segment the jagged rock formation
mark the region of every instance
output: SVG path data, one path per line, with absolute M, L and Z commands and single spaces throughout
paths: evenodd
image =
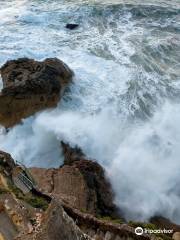
M 67 144 L 62 143 L 65 158 L 63 166 L 58 169 L 39 169 L 35 168 L 31 169 L 31 172 L 39 186 L 44 191 L 46 190 L 54 196 L 58 197 L 73 207 L 78 209 L 95 215 L 104 216 L 119 217 L 119 211 L 113 203 L 113 193 L 110 184 L 106 178 L 103 168 L 96 162 L 91 160 L 88 160 L 79 148 L 72 148 Z
M 0 94 L 0 124 L 6 127 L 10 127 L 20 122 L 22 118 L 25 118 L 41 110 L 48 108 L 54 107 L 56 106 L 65 87 L 71 81 L 73 74 L 66 64 L 59 60 L 55 58 L 50 58 L 40 62 L 31 59 L 23 58 L 21 59 L 8 61 L 6 64 L 1 67 L 0 72 L 2 77 L 3 83 L 3 88 Z
M 127 224 L 123 223 L 120 224 L 116 218 L 116 220 L 108 219 L 100 219 L 95 217 L 91 214 L 84 213 L 76 209 L 75 209 L 70 206 L 63 203 L 62 202 L 63 207 L 68 215 L 73 219 L 75 220 L 80 229 L 94 240 L 134 240 L 132 239 L 151 240 L 149 239 L 157 240 L 156 237 L 145 234 L 143 234 L 139 236 L 135 234 L 135 229 Z
M 91 240 L 91 238 L 80 230 L 80 229 L 76 224 L 74 220 L 70 217 L 68 215 L 60 203 L 53 201 L 48 210 L 42 223 L 42 230 L 37 235 L 37 239 L 40 240 L 62 240 L 60 239 L 67 240 L 79 240 L 77 239 L 86 240 Z
M 103 168 L 97 163 L 87 158 L 81 150 L 77 147 L 73 148 L 63 142 L 61 143 L 64 155 L 64 165 L 57 169 L 43 169 L 33 168 L 29 171 L 23 166 L 16 164 L 11 156 L 7 153 L 0 151 L 0 239 L 5 240 L 114 240 L 131 240 L 135 239 L 148 240 L 157 240 L 156 236 L 151 236 L 143 233 L 141 236 L 136 235 L 134 227 L 129 225 L 120 217 L 120 213 L 112 201 L 114 197 L 110 184 L 106 178 Z M 6 127 L 10 127 L 20 122 L 22 118 L 27 117 L 43 109 L 56 106 L 65 87 L 71 81 L 73 74 L 71 70 L 61 61 L 57 59 L 47 59 L 42 62 L 35 61 L 31 59 L 22 58 L 17 60 L 9 61 L 0 69 L 3 81 L 3 89 L 0 95 L 0 123 Z M 172 236 L 174 240 L 179 240 L 179 226 L 172 225 L 177 232 Z M 159 223 L 165 226 L 164 220 Z
M 6 174 L 11 174 L 13 169 L 16 165 L 13 159 L 10 154 L 7 153 L 3 151 L 0 151 L 0 162 L 2 166 L 3 164 L 3 169 L 8 173 Z
M 68 203 L 61 199 L 60 195 L 47 194 L 35 188 L 32 192 L 25 195 L 13 184 L 12 177 L 12 173 L 14 172 L 14 168 L 19 168 L 20 166 L 15 164 L 13 160 L 9 154 L 0 151 L 0 237 L 4 240 L 84 240 L 131 240 L 135 239 L 140 240 L 156 240 L 161 238 L 144 234 L 140 236 L 136 235 L 134 228 L 126 224 L 121 224 L 110 219 L 104 219 L 98 218 L 91 214 L 85 213 L 73 207 Z M 77 151 L 75 151 L 67 145 L 65 145 L 71 153 L 70 156 L 77 156 Z M 74 163 L 81 162 L 80 160 L 73 162 L 69 167 L 74 165 Z M 51 202 L 46 200 L 50 198 Z
M 16 168 L 20 168 L 20 166 L 16 165 L 10 155 L 4 152 L 0 152 L 0 211 L 0 233 L 4 239 L 9 240 L 16 239 L 22 240 L 26 239 L 33 240 L 31 239 L 44 240 L 77 240 L 75 239 L 89 240 L 92 238 L 84 233 L 76 223 L 77 216 L 80 224 L 80 218 L 88 219 L 87 215 L 82 215 L 80 211 L 78 212 L 74 211 L 72 207 L 63 203 L 59 198 L 53 197 L 52 201 L 47 203 L 48 209 L 44 208 L 44 200 L 42 202 L 42 196 L 45 196 L 44 193 L 38 192 L 40 190 L 35 189 L 29 194 L 24 194 L 14 185 L 13 180 L 13 173 Z M 72 215 L 70 217 L 66 211 L 66 210 Z M 5 227 L 1 225 L 5 223 Z
M 1 239 L 6 240 L 22 240 L 26 239 L 33 240 L 75 240 L 79 239 L 86 240 L 90 240 L 92 239 L 82 232 L 72 219 L 68 215 L 65 211 L 60 201 L 48 201 L 49 197 L 38 191 L 38 189 L 33 189 L 32 193 L 24 194 L 14 185 L 13 178 L 13 173 L 16 169 L 22 166 L 16 165 L 14 161 L 10 155 L 4 152 L 0 151 L 0 233 Z M 45 202 L 48 205 L 44 208 L 45 204 Z

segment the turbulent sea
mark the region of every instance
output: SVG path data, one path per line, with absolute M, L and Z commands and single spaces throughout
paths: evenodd
M 60 147 L 60 139 L 69 142 L 72 146 L 79 145 L 89 158 L 95 159 L 104 167 L 115 191 L 115 202 L 124 211 L 126 218 L 144 221 L 155 215 L 162 215 L 169 218 L 177 223 L 180 223 L 180 65 L 180 0 L 110 0 L 101 1 L 25 0 L 0 0 L 0 66 L 9 59 L 27 57 L 42 60 L 48 57 L 57 57 L 65 61 L 73 70 L 75 74 L 74 80 L 56 109 L 42 112 L 23 120 L 23 125 L 16 126 L 7 133 L 1 129 L 0 140 L 0 149 L 7 151 L 17 160 L 28 166 L 57 167 L 63 163 L 63 159 Z M 73 22 L 79 24 L 79 28 L 73 31 L 66 29 L 65 24 Z

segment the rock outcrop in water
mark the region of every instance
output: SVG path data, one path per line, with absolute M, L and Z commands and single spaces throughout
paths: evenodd
M 55 107 L 57 104 L 62 94 L 64 89 L 70 82 L 74 73 L 69 69 L 67 65 L 61 61 L 55 58 L 50 58 L 40 62 L 31 59 L 23 58 L 21 59 L 8 61 L 5 65 L 2 66 L 0 70 L 3 82 L 3 88 L 0 94 L 0 124 L 6 127 L 10 127 L 18 123 L 23 119 L 41 110 L 48 108 Z
M 79 148 L 71 148 L 68 144 L 62 143 L 63 150 L 65 159 L 64 161 L 64 165 L 58 169 L 41 169 L 35 168 L 31 169 L 31 172 L 39 186 L 43 191 L 47 191 L 54 196 L 69 204 L 75 208 L 94 215 L 105 216 L 118 217 L 119 215 L 118 210 L 113 203 L 113 193 L 110 184 L 106 178 L 103 168 L 96 162 L 91 160 L 88 160 L 83 153 Z
M 66 23 L 66 28 L 72 30 L 76 29 L 79 25 L 74 23 L 68 23 L 67 25 Z

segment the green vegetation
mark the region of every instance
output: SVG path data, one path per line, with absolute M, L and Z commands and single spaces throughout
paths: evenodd
M 0 194 L 6 194 L 10 192 L 8 190 L 4 188 L 0 188 Z
M 25 195 L 21 190 L 14 185 L 12 181 L 8 179 L 8 186 L 11 192 L 19 199 L 24 201 L 30 205 L 35 208 L 39 208 L 45 211 L 48 207 L 49 204 L 47 200 L 44 198 L 31 193 L 31 192 Z
M 113 219 L 110 221 L 116 224 L 123 224 L 125 222 L 121 219 Z
M 159 228 L 154 224 L 150 223 L 138 222 L 129 221 L 128 224 L 129 225 L 132 227 L 136 228 L 137 227 L 142 227 L 143 229 L 147 228 L 146 229 L 154 230 Z
M 36 223 L 36 219 L 32 218 L 31 217 L 30 221 L 32 225 L 32 226 L 36 225 L 37 221 Z
M 82 208 L 79 210 L 83 213 L 87 213 L 88 212 L 84 209 Z
M 36 196 L 31 195 L 33 196 L 29 197 L 25 197 L 25 198 L 24 200 L 33 207 L 35 208 L 39 208 L 45 211 L 48 207 L 48 205 L 49 205 L 47 200 L 42 197 Z
M 100 220 L 110 222 L 116 224 L 123 224 L 124 223 L 123 220 L 118 218 L 118 219 L 110 217 L 111 216 L 102 216 L 104 217 L 101 216 L 96 217 Z

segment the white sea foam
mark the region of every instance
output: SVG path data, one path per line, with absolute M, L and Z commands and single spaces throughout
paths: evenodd
M 166 103 L 161 110 L 157 111 L 153 119 L 148 123 L 135 127 L 118 147 L 116 153 L 116 157 L 113 158 L 111 167 L 108 170 L 111 179 L 115 188 L 117 194 L 116 199 L 117 204 L 125 210 L 127 218 L 132 219 L 139 219 L 143 220 L 155 215 L 162 215 L 180 223 L 179 196 L 180 198 L 179 184 L 180 180 L 179 176 L 180 160 L 179 162 L 180 150 L 180 135 L 179 122 L 180 120 L 179 105 L 173 105 L 169 103 Z
M 116 194 L 116 202 L 124 211 L 127 219 L 145 220 L 156 214 L 165 216 L 180 223 L 179 199 L 180 199 L 178 187 L 180 179 L 178 174 L 179 164 L 178 160 L 180 139 L 179 123 L 180 115 L 178 111 L 180 104 L 173 102 L 179 98 L 179 81 L 178 71 L 179 67 L 178 44 L 179 35 L 172 31 L 168 32 L 167 27 L 179 28 L 175 14 L 172 19 L 167 17 L 162 19 L 158 16 L 148 18 L 142 17 L 137 8 L 133 11 L 126 6 L 117 10 L 112 6 L 107 8 L 106 4 L 98 5 L 84 5 L 85 1 L 67 1 L 60 5 L 55 1 L 41 3 L 26 1 L 0 1 L 0 16 L 4 19 L 0 24 L 0 44 L 0 64 L 11 58 L 23 57 L 25 56 L 38 59 L 55 56 L 65 61 L 75 72 L 74 82 L 69 88 L 57 109 L 41 112 L 30 118 L 23 120 L 23 124 L 14 127 L 6 134 L 4 130 L 0 135 L 0 148 L 11 153 L 15 159 L 22 162 L 28 166 L 57 167 L 63 163 L 63 158 L 60 146 L 60 141 L 69 142 L 72 146 L 77 145 L 81 147 L 88 157 L 95 159 L 105 167 Z M 69 31 L 63 27 L 70 20 L 80 23 L 80 27 L 74 31 Z
M 77 144 L 83 148 L 91 157 L 97 157 L 97 153 L 99 159 L 103 156 L 104 146 L 98 145 L 98 138 L 104 139 L 104 143 L 108 148 L 110 136 L 116 133 L 119 134 L 113 125 L 111 126 L 113 119 L 116 121 L 118 108 L 118 99 L 116 96 L 123 94 L 127 91 L 126 81 L 129 79 L 128 70 L 122 67 L 121 69 L 117 68 L 117 64 L 110 61 L 105 61 L 97 57 L 90 56 L 85 54 L 80 55 L 78 59 L 75 55 L 80 53 L 74 52 L 74 57 L 71 57 L 71 65 L 76 73 L 76 77 L 69 91 L 66 96 L 60 104 L 55 110 L 43 112 L 29 119 L 25 120 L 23 125 L 16 126 L 0 139 L 1 149 L 11 152 L 15 159 L 22 161 L 28 166 L 41 166 L 45 167 L 54 166 L 58 166 L 62 163 L 62 159 L 59 160 L 60 140 L 69 141 L 74 145 Z M 127 113 L 126 110 L 122 116 L 122 122 Z M 86 64 L 88 68 L 83 69 Z M 105 159 L 109 159 L 107 155 Z M 101 129 L 101 134 L 98 130 Z M 50 144 L 50 139 L 53 142 Z
M 72 146 L 79 145 L 88 156 L 95 159 L 105 167 L 114 189 L 116 193 L 116 202 L 125 212 L 127 219 L 134 219 L 145 220 L 155 214 L 165 216 L 179 223 L 180 216 L 179 203 L 179 172 L 180 164 L 179 159 L 180 151 L 179 147 L 180 141 L 180 133 L 178 125 L 180 120 L 179 105 L 173 105 L 166 103 L 162 110 L 156 113 L 154 117 L 150 122 L 128 126 L 117 118 L 110 117 L 110 112 L 104 110 L 101 114 L 95 115 L 88 115 L 71 111 L 61 111 L 58 109 L 39 114 L 34 118 L 25 120 L 24 124 L 16 127 L 7 134 L 1 137 L 1 144 L 2 148 L 12 153 L 15 158 L 30 166 L 53 167 L 62 164 L 63 160 L 60 148 L 60 140 L 68 141 Z

